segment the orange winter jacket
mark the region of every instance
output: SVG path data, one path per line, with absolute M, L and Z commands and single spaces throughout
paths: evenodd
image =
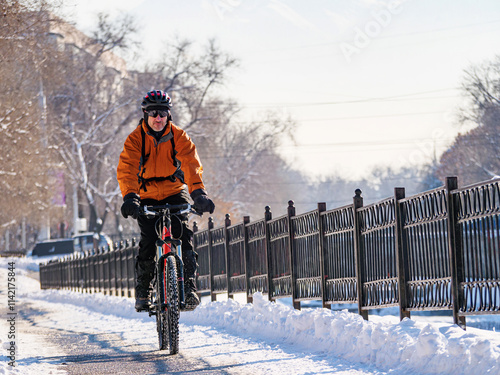
M 130 193 L 136 193 L 143 199 L 150 199 L 161 200 L 178 193 L 184 188 L 184 184 L 176 177 L 174 182 L 168 179 L 161 181 L 157 180 L 149 181 L 142 185 L 139 181 L 139 177 L 146 179 L 168 177 L 173 175 L 177 169 L 174 160 L 171 137 L 174 139 L 176 153 L 175 157 L 181 164 L 181 169 L 184 174 L 184 181 L 188 188 L 190 193 L 197 189 L 204 189 L 202 178 L 203 168 L 194 144 L 186 132 L 168 120 L 168 122 L 162 137 L 158 142 L 148 131 L 146 124 L 142 119 L 138 126 L 126 139 L 123 150 L 120 156 L 117 171 L 117 177 L 123 197 Z M 142 145 L 142 137 L 141 126 L 144 131 L 144 153 L 146 161 L 143 166 L 141 165 Z

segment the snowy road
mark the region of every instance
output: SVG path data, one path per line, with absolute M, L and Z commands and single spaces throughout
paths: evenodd
M 54 290 L 40 290 L 38 281 L 27 277 L 27 269 L 37 268 L 27 260 L 16 260 L 16 277 L 15 368 L 8 365 L 10 343 L 6 336 L 9 331 L 6 289 L 0 287 L 0 343 L 2 347 L 0 358 L 0 374 L 26 374 L 33 375 L 58 374 L 159 374 L 163 373 L 184 374 L 390 374 L 500 374 L 500 334 L 492 330 L 470 328 L 465 332 L 450 323 L 451 317 L 444 317 L 444 321 L 421 322 L 416 319 L 399 322 L 396 316 L 370 316 L 371 322 L 363 321 L 357 314 L 316 309 L 294 310 L 283 304 L 269 303 L 263 295 L 255 294 L 253 304 L 243 304 L 229 300 L 203 304 L 194 311 L 181 314 L 180 354 L 173 356 L 157 349 L 156 325 L 153 318 L 134 312 L 132 299 Z M 0 282 L 5 285 L 6 261 L 0 259 Z M 500 327 L 498 315 L 487 322 L 489 327 Z

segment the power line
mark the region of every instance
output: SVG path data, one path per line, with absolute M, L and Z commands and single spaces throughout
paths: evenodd
M 385 39 L 396 38 L 404 36 L 423 34 L 438 32 L 468 28 L 476 26 L 482 26 L 496 23 L 500 23 L 500 20 L 492 20 L 492 21 L 463 25 L 452 27 L 444 28 L 440 28 L 429 30 L 417 31 L 391 35 L 382 36 L 378 36 L 377 39 Z M 307 48 L 322 47 L 328 46 L 335 45 L 339 43 L 338 41 L 334 42 L 332 42 L 304 45 L 291 47 L 271 49 L 257 50 L 252 52 L 252 54 L 259 54 L 267 52 L 274 52 L 291 50 Z
M 270 107 L 300 107 L 309 106 L 332 105 L 353 104 L 368 103 L 385 101 L 406 100 L 417 100 L 430 99 L 434 100 L 442 97 L 409 98 L 409 97 L 427 94 L 443 92 L 449 91 L 460 90 L 460 87 L 452 87 L 450 88 L 446 88 L 426 91 L 413 93 L 394 95 L 383 97 L 368 98 L 352 100 L 340 101 L 317 102 L 301 103 L 251 103 L 243 105 L 242 107 L 251 107 L 255 106 Z M 456 96 L 450 96 L 453 97 L 458 97 Z
M 308 121 L 321 121 L 344 120 L 350 120 L 361 119 L 372 118 L 395 117 L 400 117 L 409 116 L 422 115 L 437 114 L 445 112 L 443 111 L 433 111 L 429 112 L 413 112 L 401 113 L 389 114 L 373 115 L 359 116 L 337 117 L 328 118 L 322 119 L 300 120 L 301 122 Z
M 404 101 L 427 100 L 433 100 L 444 99 L 459 98 L 461 95 L 452 95 L 448 96 L 437 96 L 439 97 L 431 96 L 427 97 L 407 98 L 377 98 L 358 100 L 349 101 L 327 102 L 315 102 L 298 104 L 288 103 L 251 103 L 240 106 L 243 108 L 256 108 L 261 107 L 265 108 L 276 107 L 293 107 L 323 105 L 332 104 L 330 105 L 353 104 L 373 103 L 378 102 L 400 102 Z
M 446 112 L 442 110 L 442 111 L 416 112 L 395 113 L 391 114 L 370 115 L 362 116 L 356 116 L 336 117 L 316 119 L 298 119 L 295 121 L 302 123 L 321 121 L 349 120 L 366 119 L 374 118 L 397 117 L 424 115 L 441 114 Z M 234 122 L 241 125 L 256 124 L 261 124 L 274 123 L 274 120 L 258 120 L 254 121 L 240 121 Z

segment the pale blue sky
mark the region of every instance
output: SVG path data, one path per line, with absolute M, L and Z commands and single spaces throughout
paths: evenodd
M 135 1 L 129 0 L 97 1 L 72 0 L 74 19 L 84 31 L 92 25 L 91 15 L 99 10 L 116 12 L 121 9 L 131 12 L 141 28 L 145 52 L 154 54 L 162 44 L 176 34 L 202 44 L 209 38 L 216 38 L 223 49 L 240 59 L 240 68 L 231 75 L 231 82 L 224 92 L 227 96 L 236 98 L 243 107 L 242 120 L 257 119 L 262 111 L 274 109 L 284 116 L 290 114 L 297 122 L 297 145 L 286 145 L 279 150 L 295 166 L 315 176 L 337 172 L 345 177 L 358 178 L 377 165 L 418 164 L 429 161 L 435 152 L 439 157 L 459 131 L 454 119 L 456 109 L 463 101 L 458 90 L 463 78 L 463 70 L 500 54 L 500 0 L 414 0 L 398 1 L 372 0 L 313 0 L 309 1 L 261 0 L 202 0 L 182 1 L 163 0 Z

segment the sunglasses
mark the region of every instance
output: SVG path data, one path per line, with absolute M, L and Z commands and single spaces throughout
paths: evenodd
M 164 116 L 165 118 L 168 114 L 168 110 L 148 110 L 150 111 L 145 111 L 148 116 L 151 117 L 156 118 L 158 115 L 163 118 Z

